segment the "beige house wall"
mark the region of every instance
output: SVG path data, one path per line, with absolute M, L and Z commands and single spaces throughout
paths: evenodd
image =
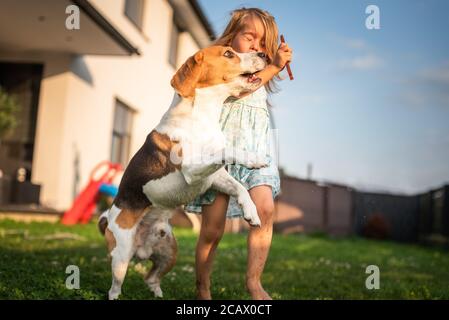
M 10 61 L 36 62 L 44 64 L 44 75 L 41 84 L 33 164 L 33 172 L 32 181 L 42 185 L 41 196 L 42 203 L 60 210 L 67 210 L 74 198 L 75 168 L 74 163 L 78 153 L 80 178 L 78 191 L 87 184 L 91 170 L 101 161 L 110 159 L 113 120 L 116 98 L 133 109 L 134 113 L 130 151 L 130 157 L 140 148 L 147 135 L 157 124 L 171 102 L 174 92 L 170 85 L 170 80 L 175 71 L 168 61 L 173 12 L 168 2 L 164 0 L 147 0 L 144 15 L 143 32 L 139 31 L 124 14 L 124 1 L 92 0 L 91 3 L 132 43 L 139 49 L 141 56 L 73 56 L 61 53 L 14 54 L 9 56 L 0 55 L 0 59 Z M 179 40 L 179 65 L 199 48 L 189 33 L 182 33 Z

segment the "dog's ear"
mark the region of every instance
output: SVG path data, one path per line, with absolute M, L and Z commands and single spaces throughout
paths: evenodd
M 178 70 L 171 80 L 171 84 L 174 89 L 183 97 L 193 97 L 195 92 L 196 85 L 200 78 L 201 74 L 201 66 L 203 61 L 204 55 L 201 50 L 194 55 L 187 59 L 187 60 Z

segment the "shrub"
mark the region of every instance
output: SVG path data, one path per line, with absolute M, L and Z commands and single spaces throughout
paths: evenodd
M 363 229 L 363 234 L 365 237 L 377 239 L 385 239 L 389 238 L 390 234 L 390 225 L 386 219 L 383 215 L 379 213 L 375 213 L 369 217 Z
M 17 124 L 16 114 L 19 109 L 19 105 L 14 97 L 10 95 L 0 86 L 0 138 L 4 137 L 9 131 L 15 128 Z

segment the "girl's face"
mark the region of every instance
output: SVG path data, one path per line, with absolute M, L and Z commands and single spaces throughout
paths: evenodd
M 230 46 L 235 50 L 240 53 L 255 52 L 262 52 L 266 53 L 265 45 L 264 41 L 265 35 L 265 29 L 263 24 L 260 19 L 256 17 L 249 16 L 243 20 L 244 27 L 236 34 Z

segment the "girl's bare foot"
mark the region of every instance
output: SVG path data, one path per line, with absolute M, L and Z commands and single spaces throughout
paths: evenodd
M 272 300 L 271 296 L 264 290 L 260 282 L 261 281 L 247 281 L 246 288 L 247 286 L 247 290 L 250 294 L 253 300 Z
M 210 290 L 202 289 L 197 289 L 197 300 L 210 300 L 212 299 L 211 295 Z

